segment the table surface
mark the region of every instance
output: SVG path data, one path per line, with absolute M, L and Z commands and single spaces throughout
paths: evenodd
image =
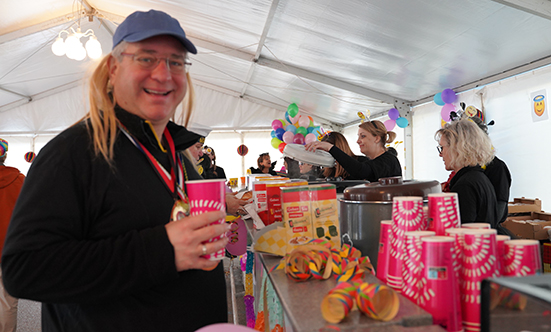
M 385 322 L 373 319 L 357 310 L 352 311 L 345 319 L 338 324 L 331 324 L 325 321 L 321 312 L 320 305 L 324 296 L 337 284 L 333 277 L 326 280 L 311 280 L 304 282 L 297 282 L 288 277 L 282 269 L 267 274 L 287 316 L 294 332 L 327 331 L 371 331 L 384 332 L 405 331 L 422 331 L 412 327 L 422 327 L 423 332 L 440 332 L 445 330 L 438 326 L 433 326 L 431 315 L 398 293 L 400 307 L 395 319 Z M 265 269 L 264 271 L 269 271 L 281 261 L 282 257 L 258 252 L 256 256 Z M 382 283 L 373 275 L 369 274 L 364 277 L 364 281 L 371 283 Z M 252 227 L 252 221 L 248 220 L 246 224 L 252 238 L 255 231 Z

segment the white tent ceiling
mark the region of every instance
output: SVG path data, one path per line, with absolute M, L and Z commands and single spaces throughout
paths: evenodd
M 311 115 L 319 122 L 344 126 L 358 121 L 357 112 L 369 109 L 373 116 L 384 114 L 390 107 L 397 107 L 403 115 L 413 106 L 432 100 L 433 95 L 449 87 L 459 92 L 550 63 L 551 2 L 542 0 L 226 0 L 0 0 L 0 114 L 81 85 L 91 60 L 79 62 L 51 54 L 51 45 L 61 30 L 80 25 L 83 31 L 91 27 L 102 44 L 104 54 L 110 51 L 112 33 L 123 19 L 135 10 L 157 9 L 165 11 L 178 19 L 200 52 L 190 58 L 193 63 L 191 73 L 199 93 L 229 96 L 228 101 L 217 100 L 218 106 L 212 103 L 212 98 L 198 98 L 197 112 L 210 113 L 207 125 L 213 128 L 238 127 L 238 123 L 230 121 L 231 117 L 256 116 L 259 120 L 246 122 L 267 129 L 276 114 L 282 116 L 290 103 L 297 102 L 303 114 Z M 75 21 L 79 7 L 92 16 L 94 21 L 89 22 L 87 17 Z M 242 107 L 236 100 L 243 100 L 258 107 Z M 255 114 L 237 115 L 238 111 Z M 57 110 L 43 109 L 49 113 Z

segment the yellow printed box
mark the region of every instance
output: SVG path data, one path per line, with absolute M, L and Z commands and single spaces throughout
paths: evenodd
M 312 226 L 314 238 L 325 239 L 329 241 L 334 248 L 341 248 L 341 241 L 338 214 L 338 208 L 336 194 L 336 186 L 332 184 L 309 185 L 310 195 L 310 199 L 312 215 Z
M 308 186 L 298 186 L 296 187 L 281 187 L 282 214 L 287 236 L 287 253 L 289 253 L 298 246 L 313 240 L 312 223 L 312 215 L 310 207 L 310 194 Z

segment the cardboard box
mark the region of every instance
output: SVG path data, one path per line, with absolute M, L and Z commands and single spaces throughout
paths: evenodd
M 275 222 L 282 222 L 283 220 L 282 216 L 281 201 L 281 187 L 302 186 L 308 185 L 308 182 L 305 180 L 291 180 L 288 182 L 278 183 L 274 183 L 270 182 L 266 183 L 267 212 L 268 213 L 266 225 L 269 225 Z
M 537 199 L 527 199 L 523 197 L 521 198 L 514 198 L 513 202 L 508 202 L 508 214 L 524 213 L 537 212 L 541 212 L 541 200 Z
M 512 232 L 517 236 L 521 238 L 542 240 L 549 239 L 548 230 L 543 228 L 546 226 L 551 226 L 551 214 L 542 212 L 531 212 L 530 215 L 509 217 L 503 222 L 503 226 Z M 546 221 L 532 221 L 537 219 Z

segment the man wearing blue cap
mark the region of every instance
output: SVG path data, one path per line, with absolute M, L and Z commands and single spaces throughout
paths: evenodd
M 179 153 L 198 141 L 198 135 L 170 121 L 187 92 L 189 81 L 187 53 L 197 53 L 177 20 L 162 12 L 153 11 L 132 13 L 118 27 L 113 37 L 113 50 L 99 64 L 90 80 L 90 111 L 83 121 L 67 129 L 47 144 L 34 161 L 15 209 L 2 256 L 2 266 L 6 288 L 14 296 L 42 302 L 42 327 L 44 331 L 194 331 L 203 326 L 227 321 L 225 281 L 222 264 L 205 259 L 204 255 L 216 252 L 227 245 L 227 238 L 212 242 L 207 241 L 228 231 L 229 225 L 209 225 L 226 215 L 222 212 L 211 212 L 196 216 L 181 217 L 176 211 L 187 212 L 186 180 L 201 179 L 190 162 Z

